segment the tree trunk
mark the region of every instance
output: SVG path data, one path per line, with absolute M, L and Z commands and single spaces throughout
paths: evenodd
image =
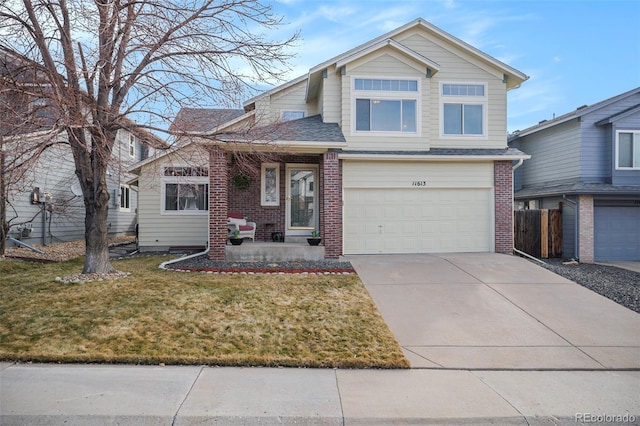
M 82 273 L 112 273 L 116 271 L 109 262 L 108 231 L 109 193 L 107 183 L 107 168 L 111 154 L 111 149 L 116 139 L 116 131 L 97 132 L 88 136 L 83 129 L 68 129 L 68 134 L 76 166 L 76 172 L 82 189 L 85 209 L 85 261 Z
M 8 237 L 9 225 L 7 217 L 7 190 L 5 180 L 5 158 L 4 145 L 2 140 L 2 136 L 0 136 L 0 257 L 4 256 L 6 248 L 6 238 Z
M 91 205 L 86 205 L 85 228 L 85 240 L 86 246 L 85 257 L 85 261 L 82 273 L 113 273 L 115 270 L 110 263 L 109 257 L 108 236 L 108 192 L 106 197 L 102 196 L 96 197 L 96 202 Z M 105 184 L 104 192 L 107 192 Z

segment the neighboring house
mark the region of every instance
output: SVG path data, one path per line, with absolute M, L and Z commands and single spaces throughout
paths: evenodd
M 515 172 L 515 199 L 518 208 L 558 208 L 562 203 L 563 227 L 563 257 L 576 258 L 583 262 L 622 260 L 640 260 L 640 87 L 595 104 L 581 107 L 571 112 L 515 133 L 509 139 L 509 145 L 531 154 L 532 158 Z
M 182 109 L 171 128 L 181 136 L 182 145 L 160 157 L 135 166 L 132 171 L 139 175 L 140 250 L 156 250 L 178 245 L 209 246 L 211 259 L 225 259 L 228 212 L 240 212 L 257 224 L 256 240 L 269 240 L 272 232 L 283 232 L 287 241 L 304 241 L 314 228 L 320 230 L 327 259 L 346 254 L 468 252 L 513 252 L 512 162 L 529 157 L 517 149 L 508 149 L 506 121 L 507 91 L 518 87 L 529 77 L 419 18 L 395 30 L 311 68 L 308 74 L 246 101 L 242 110 Z
M 27 62 L 23 57 L 5 48 L 0 48 L 0 77 L 12 78 L 11 85 L 3 84 L 1 94 L 3 119 L 0 134 L 3 149 L 8 161 L 10 156 L 20 151 L 20 147 L 49 145 L 18 179 L 8 184 L 7 205 L 7 219 L 13 224 L 20 224 L 10 229 L 9 236 L 30 244 L 47 244 L 56 242 L 84 239 L 84 225 L 85 209 L 79 183 L 75 174 L 75 167 L 72 152 L 66 141 L 67 135 L 55 128 L 57 110 L 47 104 L 46 96 L 39 97 L 33 87 L 46 91 L 38 77 L 37 65 Z M 109 236 L 135 234 L 137 199 L 133 190 L 127 183 L 133 176 L 127 172 L 131 166 L 153 154 L 154 149 L 166 146 L 163 141 L 149 133 L 135 128 L 135 124 L 130 122 L 132 130 L 119 129 L 113 150 L 112 163 L 108 170 L 107 179 L 111 200 L 108 218 Z M 20 116 L 33 117 L 23 123 Z M 30 94 L 25 96 L 24 84 Z M 36 151 L 24 150 L 29 155 Z

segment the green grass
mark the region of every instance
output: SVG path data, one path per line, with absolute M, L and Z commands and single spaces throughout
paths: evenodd
M 62 284 L 54 281 L 55 277 L 70 275 L 81 270 L 83 258 L 51 265 L 5 260 L 0 263 L 0 359 L 7 361 L 130 363 L 141 364 L 185 364 L 365 368 L 407 368 L 409 364 L 357 275 L 219 275 L 162 271 L 156 267 L 167 257 L 136 258 L 112 262 L 117 270 L 132 272 L 130 276 L 111 281 L 97 281 L 85 284 Z

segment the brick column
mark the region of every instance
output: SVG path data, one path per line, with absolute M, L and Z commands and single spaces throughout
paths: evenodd
M 325 247 L 325 257 L 329 259 L 338 259 L 342 254 L 343 237 L 342 232 L 342 169 L 337 152 L 326 152 L 323 157 L 321 174 L 322 180 L 323 206 L 321 213 L 321 234 Z
M 593 195 L 581 195 L 578 197 L 579 231 L 579 246 L 578 251 L 579 261 L 582 263 L 594 263 L 594 212 Z
M 209 258 L 213 260 L 225 260 L 225 250 L 227 235 L 228 195 L 227 162 L 227 156 L 225 151 L 218 147 L 214 147 L 210 148 L 209 189 Z
M 511 161 L 494 161 L 495 220 L 495 253 L 512 254 L 514 241 L 513 236 L 513 174 Z

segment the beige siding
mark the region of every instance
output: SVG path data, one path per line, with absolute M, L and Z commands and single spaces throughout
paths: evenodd
M 271 108 L 272 120 L 279 120 L 283 111 L 304 111 L 306 116 L 315 115 L 315 109 L 313 104 L 306 104 L 305 101 L 306 81 L 302 81 L 271 96 Z
M 343 188 L 364 188 L 368 187 L 387 188 L 414 188 L 414 182 L 424 182 L 426 188 L 493 188 L 493 162 L 467 162 L 463 163 L 443 162 L 406 162 L 402 161 L 388 162 L 350 161 L 345 159 L 343 167 Z
M 353 63 L 347 64 L 347 73 L 342 79 L 342 128 L 350 149 L 387 150 L 391 149 L 404 150 L 428 150 L 429 142 L 425 135 L 425 131 L 428 127 L 425 113 L 429 107 L 429 83 L 425 77 L 426 71 L 425 67 L 413 61 L 394 52 L 387 48 L 383 50 L 382 54 L 375 52 Z M 416 135 L 391 136 L 376 134 L 356 134 L 352 131 L 353 119 L 352 77 L 369 77 L 367 76 L 382 77 L 412 78 L 419 80 L 422 96 L 419 102 L 421 113 L 421 118 L 420 122 L 421 132 Z
M 143 167 L 140 178 L 138 211 L 140 227 L 139 232 L 139 243 L 142 250 L 153 250 L 166 248 L 170 246 L 191 245 L 206 245 L 208 241 L 208 212 L 197 214 L 162 213 L 162 175 L 164 166 L 208 165 L 208 156 L 204 150 L 184 149 L 177 154 L 169 155 L 157 161 Z
M 340 73 L 336 69 L 334 65 L 327 70 L 327 77 L 323 79 L 320 97 L 323 104 L 321 109 L 324 122 L 331 123 L 341 123 L 341 115 L 343 110 L 342 106 L 341 91 L 342 93 L 341 82 L 342 79 Z
M 506 88 L 501 74 L 472 58 L 467 54 L 448 45 L 444 45 L 442 41 L 436 40 L 429 40 L 417 33 L 397 40 L 409 48 L 417 51 L 440 65 L 440 70 L 431 80 L 429 112 L 429 116 L 430 132 L 429 137 L 432 147 L 447 148 L 503 148 L 507 146 L 506 137 L 507 133 L 506 124 Z M 487 83 L 488 108 L 487 113 L 487 139 L 442 138 L 440 120 L 441 115 L 440 96 L 440 82 L 466 82 Z

